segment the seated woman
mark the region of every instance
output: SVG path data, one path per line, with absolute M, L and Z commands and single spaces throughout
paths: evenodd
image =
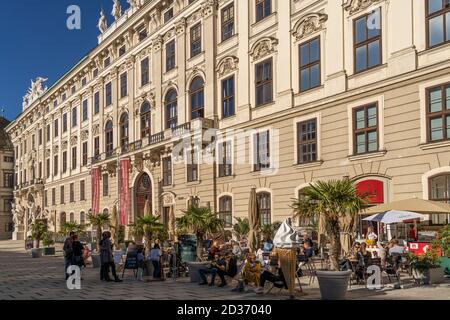
M 359 252 L 361 253 L 361 256 L 363 260 L 363 265 L 365 266 L 369 266 L 371 263 L 372 256 L 371 252 L 367 251 L 367 246 L 365 242 L 361 243 L 361 244 Z
M 256 260 L 256 255 L 252 253 L 249 253 L 243 270 L 243 277 L 246 284 L 250 283 L 254 283 L 256 287 L 257 286 L 258 286 L 260 282 L 261 271 L 262 267 L 260 261 Z
M 264 289 L 266 282 L 270 282 L 274 284 L 275 287 L 288 289 L 288 286 L 281 268 L 279 264 L 278 266 L 274 267 L 270 267 L 271 270 L 266 270 L 261 274 L 259 286 L 255 291 L 256 294 L 262 294 L 264 293 Z

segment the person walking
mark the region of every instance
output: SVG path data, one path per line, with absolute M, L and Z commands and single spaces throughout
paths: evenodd
M 152 262 L 154 269 L 153 274 L 153 278 L 156 279 L 161 279 L 161 269 L 160 260 L 162 253 L 160 249 L 160 247 L 158 243 L 156 243 L 153 248 L 150 252 L 150 261 Z
M 65 275 L 66 281 L 69 277 L 69 275 L 67 271 L 70 266 L 71 266 L 73 259 L 73 237 L 75 234 L 75 232 L 70 232 L 69 236 L 65 241 L 63 246 L 63 250 L 65 267 Z
M 100 248 L 101 270 L 101 280 L 109 282 L 113 281 L 109 276 L 109 268 L 111 268 L 112 274 L 116 282 L 122 282 L 117 275 L 113 256 L 112 252 L 111 233 L 107 231 L 102 234 L 102 239 L 100 242 Z

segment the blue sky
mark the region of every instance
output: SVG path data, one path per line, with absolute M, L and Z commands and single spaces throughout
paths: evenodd
M 22 99 L 30 85 L 30 80 L 40 76 L 48 78 L 47 84 L 48 88 L 63 75 L 85 55 L 97 45 L 97 37 L 99 33 L 97 26 L 99 11 L 103 7 L 109 23 L 114 19 L 110 16 L 113 0 L 39 0 L 13 1 L 2 1 L 2 7 L 0 11 L 0 113 L 4 108 L 4 115 L 8 120 L 13 120 L 20 114 Z M 69 30 L 66 26 L 66 21 L 69 16 L 66 12 L 69 5 L 78 5 L 81 10 L 81 30 Z M 123 9 L 129 7 L 125 0 L 121 0 Z

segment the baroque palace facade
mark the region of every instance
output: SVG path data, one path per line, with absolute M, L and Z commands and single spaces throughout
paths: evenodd
M 234 217 L 247 217 L 250 191 L 255 187 L 263 223 L 280 221 L 292 215 L 291 203 L 310 182 L 325 179 L 355 178 L 361 191 L 371 191 L 373 204 L 414 197 L 450 201 L 450 5 L 448 0 L 174 0 L 133 1 L 124 14 L 115 6 L 115 21 L 108 28 L 103 13 L 99 22 L 99 45 L 48 90 L 42 88 L 43 79 L 39 78 L 24 101 L 22 114 L 7 128 L 15 148 L 16 164 L 15 210 L 23 214 L 20 239 L 36 212 L 47 219 L 56 232 L 66 220 L 85 224 L 88 211 L 111 212 L 113 206 L 118 205 L 123 225 L 131 223 L 142 214 L 148 200 L 153 213 L 161 214 L 165 224 L 172 209 L 179 217 L 191 201 L 210 207 L 231 226 Z M 213 163 L 189 161 L 200 157 L 214 145 Z M 435 215 L 430 222 L 430 228 L 448 222 L 447 215 Z M 179 145 L 190 136 L 201 137 L 200 141 Z M 210 128 L 221 133 L 214 140 L 209 136 Z M 241 132 L 245 139 L 238 139 L 230 130 Z

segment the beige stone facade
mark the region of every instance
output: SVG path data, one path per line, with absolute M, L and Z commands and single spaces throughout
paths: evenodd
M 4 118 L 0 116 L 0 240 L 4 240 L 11 239 L 13 228 L 12 210 L 11 205 L 13 202 L 13 195 L 14 157 L 13 146 L 4 128 L 10 123 Z
M 85 221 L 87 213 L 92 207 L 91 169 L 102 168 L 100 210 L 109 209 L 120 199 L 118 162 L 130 158 L 132 165 L 129 181 L 131 196 L 130 223 L 141 213 L 144 199 L 151 200 L 153 212 L 165 215 L 171 207 L 179 216 L 193 199 L 228 219 L 247 216 L 248 200 L 251 188 L 256 186 L 265 222 L 279 221 L 292 215 L 289 205 L 303 187 L 317 180 L 349 177 L 364 181 L 378 181 L 378 203 L 414 197 L 450 201 L 450 120 L 446 113 L 450 106 L 450 35 L 436 44 L 429 34 L 427 1 L 344 0 L 340 1 L 300 0 L 233 1 L 229 0 L 142 1 L 141 8 L 130 10 L 99 37 L 99 45 L 18 117 L 8 128 L 16 151 L 16 171 L 18 183 L 15 192 L 16 202 L 23 203 L 32 200 L 45 210 L 57 229 L 64 220 Z M 212 127 L 220 132 L 212 146 L 229 140 L 233 161 L 231 167 L 225 168 L 213 163 L 201 163 L 196 171 L 186 162 L 191 150 L 209 150 L 212 141 L 207 135 Z M 183 161 L 168 163 L 163 160 L 178 153 L 181 138 L 205 132 L 203 143 L 181 150 Z M 448 222 L 447 216 L 435 216 L 431 223 L 436 225 Z M 269 162 L 254 166 L 265 154 L 270 158 Z M 304 62 L 301 53 L 308 48 L 309 55 Z M 358 40 L 362 24 L 366 37 Z M 446 14 L 447 8 L 431 14 Z M 310 73 L 310 77 L 301 77 L 301 71 Z M 271 134 L 267 145 L 265 130 Z M 83 181 L 85 197 L 80 195 Z M 215 156 L 224 155 L 217 148 Z M 233 82 L 223 82 L 232 76 Z M 226 134 L 230 130 L 239 135 Z M 62 185 L 65 196 L 61 200 Z

